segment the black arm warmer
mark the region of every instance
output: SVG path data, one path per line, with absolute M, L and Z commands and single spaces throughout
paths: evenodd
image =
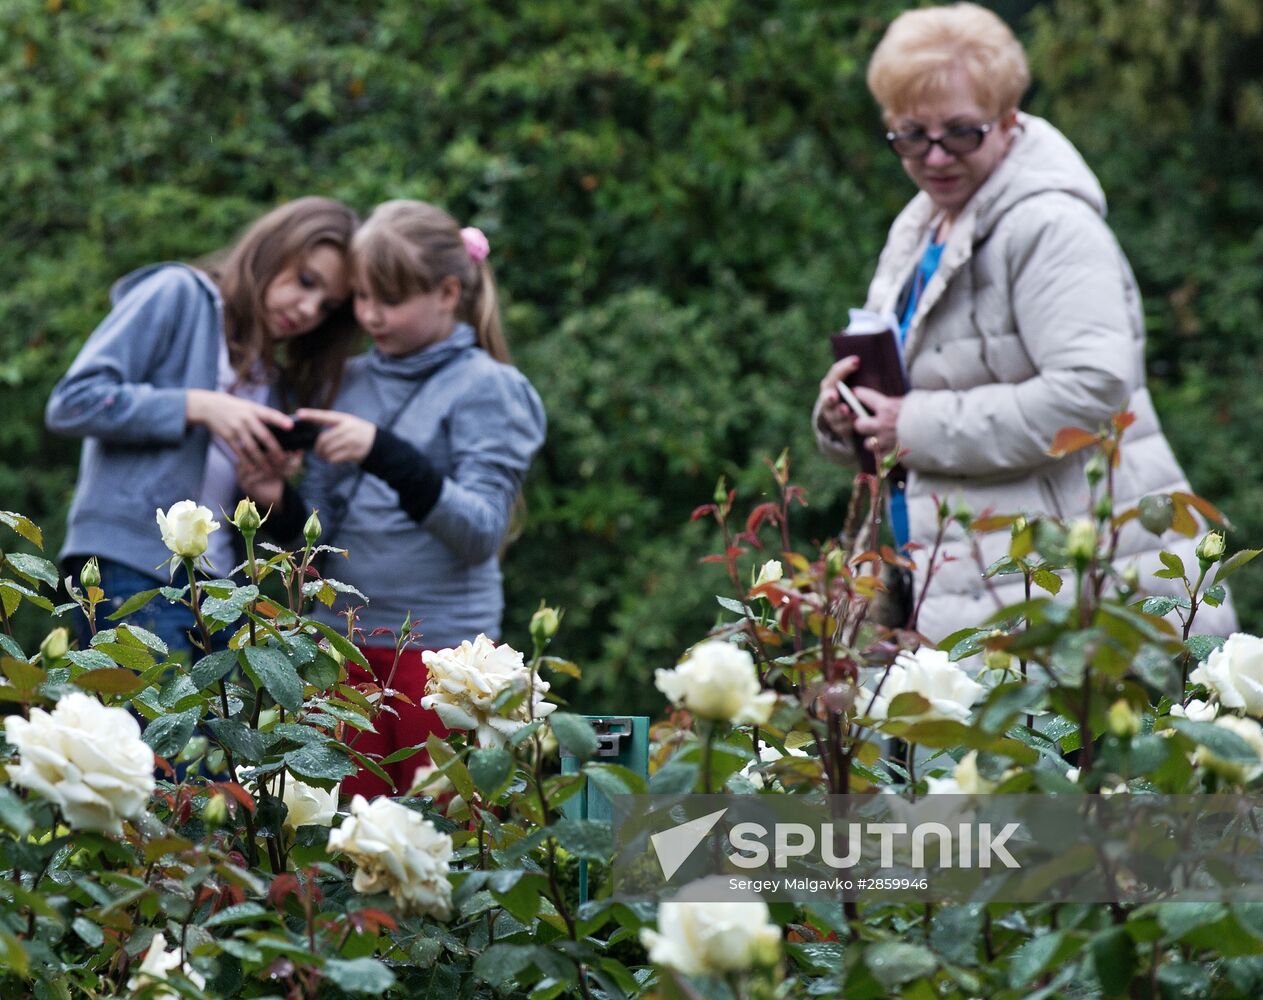
M 371 450 L 361 464 L 366 472 L 381 479 L 399 494 L 400 508 L 418 523 L 422 522 L 437 503 L 442 489 L 443 479 L 426 456 L 406 441 L 387 429 L 379 427 Z

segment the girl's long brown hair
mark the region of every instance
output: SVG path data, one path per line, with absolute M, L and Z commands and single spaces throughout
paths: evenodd
M 311 195 L 282 205 L 255 221 L 232 247 L 205 266 L 220 288 L 224 304 L 224 324 L 231 365 L 239 378 L 248 378 L 260 361 L 270 375 L 279 375 L 285 407 L 329 405 L 337 393 L 344 365 L 359 339 L 350 301 L 344 303 L 310 333 L 284 342 L 279 353 L 263 323 L 265 294 L 272 281 L 288 266 L 323 244 L 346 256 L 359 221 L 354 211 L 336 200 Z
M 384 202 L 376 207 L 354 237 L 352 245 L 352 272 L 379 298 L 398 300 L 433 291 L 447 276 L 456 276 L 461 288 L 461 298 L 455 316 L 475 328 L 478 346 L 498 361 L 511 362 L 501 323 L 494 276 L 488 261 L 474 262 L 467 250 L 458 223 L 444 210 L 425 202 L 403 199 Z

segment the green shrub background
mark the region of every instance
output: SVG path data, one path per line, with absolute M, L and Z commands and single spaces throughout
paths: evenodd
M 862 81 L 868 54 L 900 4 L 883 0 L 695 0 L 680 2 L 413 0 L 235 3 L 224 0 L 4 0 L 0 5 L 0 387 L 0 507 L 23 511 L 44 525 L 54 552 L 74 480 L 77 444 L 45 433 L 41 413 L 50 388 L 106 309 L 110 282 L 139 264 L 212 251 L 273 203 L 312 192 L 344 198 L 363 211 L 392 196 L 431 199 L 489 233 L 515 359 L 541 392 L 550 417 L 549 439 L 528 484 L 529 527 L 507 557 L 507 639 L 525 646 L 525 621 L 541 597 L 566 608 L 564 651 L 585 666 L 583 687 L 570 691 L 579 712 L 658 707 L 648 680 L 711 622 L 722 574 L 697 560 L 716 544 L 711 528 L 688 520 L 722 474 L 748 498 L 771 484 L 763 463 L 788 445 L 812 505 L 795 529 L 802 539 L 822 537 L 839 525 L 848 484 L 813 453 L 807 414 L 829 354 L 826 337 L 861 300 L 888 223 L 913 190 L 880 140 L 881 122 Z M 1262 395 L 1256 392 L 1263 325 L 1263 76 L 1258 60 L 1263 14 L 1255 0 L 1063 0 L 995 4 L 1028 43 L 1036 84 L 1026 105 L 1066 130 L 1103 181 L 1114 225 L 1147 294 L 1151 378 L 1168 433 L 1197 490 L 1221 505 L 1237 526 L 1236 545 L 1263 542 Z M 1256 630 L 1263 607 L 1263 575 L 1244 571 L 1235 589 L 1245 625 Z

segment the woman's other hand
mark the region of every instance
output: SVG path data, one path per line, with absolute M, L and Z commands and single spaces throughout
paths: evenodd
M 284 461 L 284 453 L 268 427 L 287 429 L 292 428 L 292 420 L 286 414 L 265 405 L 233 396 L 227 393 L 201 389 L 188 389 L 186 396 L 186 420 L 191 425 L 202 425 L 224 441 L 239 459 L 255 465 L 278 464 Z
M 817 402 L 819 429 L 840 442 L 848 442 L 854 425 L 855 415 L 843 400 L 836 386 L 859 369 L 860 362 L 857 356 L 847 356 L 834 363 L 820 383 L 820 390 Z
M 242 492 L 260 506 L 268 508 L 279 507 L 283 497 L 285 482 L 297 472 L 302 460 L 302 452 L 283 453 L 280 462 L 274 462 L 269 457 L 258 463 L 244 458 L 239 461 L 237 467 L 237 481 Z
M 376 438 L 377 426 L 368 420 L 343 412 L 318 409 L 299 409 L 294 417 L 323 424 L 327 429 L 319 434 L 313 449 L 320 458 L 329 463 L 360 463 L 369 455 Z
M 864 447 L 880 458 L 892 452 L 897 447 L 897 423 L 903 400 L 902 396 L 888 396 L 867 387 L 856 387 L 854 391 L 858 399 L 870 412 L 871 416 L 856 418 L 853 423 L 855 432 L 864 437 Z

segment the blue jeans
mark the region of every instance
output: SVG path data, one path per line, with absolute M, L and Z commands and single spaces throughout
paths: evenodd
M 195 649 L 189 637 L 189 631 L 195 629 L 195 619 L 190 609 L 180 604 L 172 604 L 158 594 L 145 606 L 127 617 L 125 621 L 155 634 L 166 643 L 173 658 L 182 652 L 192 659 Z M 97 630 L 112 627 L 119 623 L 108 621 L 108 616 L 118 610 L 124 602 L 137 593 L 168 585 L 168 581 L 156 576 L 141 572 L 108 559 L 99 559 L 101 581 L 100 586 L 107 598 L 97 608 Z M 80 648 L 88 649 L 91 635 L 86 616 L 80 613 L 75 616 L 76 632 Z M 77 569 L 73 574 L 77 581 L 79 573 Z

